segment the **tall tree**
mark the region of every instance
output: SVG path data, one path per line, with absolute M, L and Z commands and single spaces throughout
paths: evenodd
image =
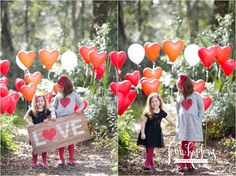
M 91 35 L 94 35 L 96 31 L 95 30 L 96 23 L 99 27 L 100 26 L 104 23 L 106 23 L 108 16 L 110 1 L 103 1 L 97 0 L 93 0 L 93 25 Z
M 2 28 L 1 31 L 1 40 L 2 46 L 1 46 L 3 50 L 12 52 L 12 53 L 14 52 L 14 48 L 12 40 L 11 29 L 11 27 L 9 18 L 9 14 L 8 3 L 10 2 L 5 1 L 1 1 L 1 23 L 2 21 L 1 28 Z
M 124 22 L 124 12 L 123 7 L 124 9 L 123 5 L 123 1 L 119 1 L 118 12 L 118 23 L 119 27 L 118 25 L 119 33 L 119 38 L 121 43 L 125 43 L 126 41 L 125 27 Z
M 195 1 L 186 1 L 187 9 L 187 17 L 190 29 L 190 43 L 194 43 L 196 38 L 197 38 L 198 30 L 199 26 L 198 17 L 198 2 L 197 0 Z
M 214 7 L 213 14 L 212 23 L 212 27 L 215 28 L 219 26 L 219 24 L 217 18 L 216 19 L 217 15 L 218 15 L 222 17 L 226 16 L 224 15 L 228 13 L 229 9 L 229 0 L 220 1 L 218 0 L 214 0 Z

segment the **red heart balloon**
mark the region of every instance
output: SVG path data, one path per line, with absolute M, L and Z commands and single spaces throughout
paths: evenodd
M 26 73 L 24 76 L 24 79 L 27 84 L 34 83 L 35 83 L 36 86 L 39 84 L 42 78 L 42 74 L 38 71 L 32 74 L 30 73 Z
M 236 64 L 235 60 L 226 60 L 221 66 L 221 68 L 225 75 L 227 76 L 231 75 L 234 71 Z
M 149 96 L 151 93 L 156 92 L 157 92 L 160 86 L 160 83 L 158 79 L 154 78 L 150 78 L 146 80 L 143 80 L 141 84 L 142 88 L 142 89 L 147 96 Z
M 130 98 L 125 98 L 124 95 L 119 93 L 118 96 L 118 115 L 120 115 L 121 116 L 127 109 L 130 105 L 131 103 L 129 99 Z
M 87 108 L 88 104 L 87 100 L 83 100 L 84 106 L 85 107 L 81 110 L 83 111 Z M 79 105 L 77 103 L 74 108 L 74 112 L 75 112 L 79 109 Z
M 15 103 L 17 103 L 20 97 L 19 93 L 13 90 L 10 90 L 8 96 L 12 98 Z
M 19 51 L 18 53 L 18 57 L 20 61 L 21 61 L 23 65 L 25 65 L 26 68 L 29 68 L 33 62 L 36 56 L 37 55 L 33 52 L 35 51 L 27 51 L 29 52 L 25 51 Z
M 28 84 L 30 85 L 24 85 L 20 88 L 20 92 L 22 93 L 24 97 L 28 102 L 32 101 L 32 99 L 35 93 L 36 93 L 36 90 L 37 86 L 33 83 Z
M 115 67 L 119 69 L 121 69 L 126 59 L 126 53 L 123 51 L 118 52 L 116 51 L 112 51 L 110 54 L 110 59 L 112 63 L 114 66 Z
M 4 84 L 0 84 L 0 96 L 3 97 L 7 96 L 8 94 L 8 89 L 6 85 Z
M 217 61 L 220 65 L 224 63 L 230 56 L 232 52 L 232 50 L 230 46 L 221 47 L 217 45 L 216 47 L 215 45 L 216 51 L 216 55 L 215 57 Z
M 200 80 L 194 81 L 192 81 L 195 91 L 200 92 L 198 93 L 202 93 L 204 91 L 205 87 L 205 81 L 201 79 Z
M 204 109 L 205 111 L 209 108 L 212 103 L 212 100 L 210 96 L 205 96 L 207 97 L 203 97 L 204 105 Z
M 130 101 L 130 105 L 133 103 L 137 96 L 137 92 L 134 90 L 130 90 L 130 92 L 126 95 L 126 99 L 127 97 Z
M 90 51 L 89 53 L 89 57 L 92 63 L 94 68 L 97 69 L 105 62 L 107 58 L 107 54 L 106 52 L 102 52 Z
M 113 82 L 110 84 L 110 88 L 114 95 L 118 95 L 118 93 L 120 93 L 124 95 L 125 96 L 128 94 L 131 88 L 131 84 L 130 81 L 126 80 L 124 80 L 124 81 L 116 83 L 117 82 Z
M 38 54 L 39 54 L 39 57 L 42 63 L 43 63 L 47 70 L 50 70 L 55 62 L 58 60 L 59 55 L 59 51 L 57 50 L 52 50 L 50 51 L 45 49 L 41 49 Z
M 52 93 L 48 92 L 50 93 L 45 93 L 44 95 L 48 102 L 50 104 L 53 97 Z
M 163 71 L 161 67 L 156 67 L 152 69 L 150 68 L 145 68 L 143 71 L 143 73 L 144 77 L 151 78 L 155 78 L 159 79 L 161 77 L 162 73 L 162 71 Z
M 96 51 L 97 50 L 95 46 L 90 46 L 92 47 L 87 46 L 83 46 L 79 48 L 80 54 L 81 56 L 85 62 L 85 63 L 89 64 L 91 61 L 89 57 L 89 52 L 92 51 Z
M 106 67 L 104 63 L 102 63 L 102 64 L 99 68 L 95 69 L 97 68 L 93 68 L 93 70 L 95 73 L 97 79 L 103 78 L 102 77 L 105 72 L 106 68 Z
M 16 107 L 16 103 L 14 98 L 11 97 L 10 102 L 10 106 L 8 107 L 7 112 L 10 116 L 11 115 L 14 113 Z
M 8 78 L 4 76 L 5 77 L 0 78 L 0 84 L 5 84 L 7 87 L 8 82 Z
M 198 52 L 198 54 L 201 60 L 206 68 L 210 68 L 213 62 L 216 55 L 216 47 L 214 46 L 207 48 L 200 48 Z
M 160 47 L 161 48 L 159 44 L 156 42 L 152 43 L 150 42 L 146 42 L 144 45 L 144 47 L 147 57 L 153 62 L 156 60 L 159 55 L 160 51 Z
M 184 46 L 184 42 L 182 40 L 178 40 L 174 42 L 167 40 L 165 40 L 162 45 L 163 45 L 163 49 L 166 54 L 169 58 L 171 62 L 174 62 L 177 58 L 181 52 Z
M 15 86 L 18 91 L 20 92 L 20 88 L 24 85 L 26 85 L 25 81 L 23 79 L 19 78 L 17 78 L 15 82 Z
M 3 97 L 0 97 L 0 103 L 1 101 L 0 105 L 0 108 L 1 114 L 4 114 L 11 105 L 11 97 L 7 96 Z
M 137 70 L 131 73 L 127 73 L 125 76 L 126 80 L 129 80 L 130 81 L 132 85 L 136 87 L 138 84 L 140 79 L 140 75 L 141 75 L 139 71 Z
M 55 94 L 57 94 L 59 90 L 58 85 L 56 82 L 53 86 L 53 91 L 54 89 Z
M 0 71 L 2 75 L 6 76 L 6 74 L 7 74 L 10 67 L 10 63 L 9 60 L 1 60 L 0 63 Z

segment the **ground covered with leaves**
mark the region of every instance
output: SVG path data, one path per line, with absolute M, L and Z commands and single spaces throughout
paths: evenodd
M 218 175 L 216 176 L 223 175 L 236 175 L 236 171 L 235 160 L 229 153 L 226 148 L 223 147 L 222 141 L 207 141 L 207 143 L 198 143 L 195 148 L 195 152 L 192 158 L 195 159 L 207 159 L 208 163 L 194 164 L 195 170 L 192 172 L 188 172 L 186 168 L 183 173 L 178 173 L 178 164 L 174 163 L 174 159 L 182 159 L 181 148 L 180 143 L 175 143 L 175 135 L 167 129 L 163 128 L 163 130 L 165 141 L 165 147 L 163 148 L 155 149 L 154 157 L 154 161 L 156 166 L 157 171 L 153 172 L 154 171 L 147 171 L 149 172 L 143 170 L 143 166 L 145 159 L 145 148 L 140 147 L 135 151 L 129 151 L 127 155 L 122 158 L 123 159 L 119 158 L 119 162 L 120 162 L 118 167 L 119 175 Z M 137 134 L 135 134 L 133 140 L 136 141 L 135 136 L 137 137 Z
M 32 160 L 31 152 L 32 150 L 30 145 L 28 144 L 26 136 L 27 135 L 24 131 L 21 135 L 16 138 L 16 142 L 18 145 L 18 150 L 15 152 L 9 153 L 1 157 L 1 175 L 41 175 L 39 176 L 48 175 L 112 175 L 114 168 L 115 170 L 116 162 L 111 157 L 111 152 L 112 148 L 106 147 L 96 147 L 93 143 L 93 141 L 89 141 L 81 143 L 76 145 L 75 150 L 75 154 L 76 164 L 74 169 L 68 167 L 61 169 L 55 168 L 59 162 L 58 155 L 58 151 L 48 153 L 48 162 L 49 166 L 47 170 L 41 167 L 37 167 L 36 169 L 31 167 L 31 158 Z M 68 151 L 66 148 L 65 153 L 65 159 L 68 159 Z M 38 159 L 40 165 L 42 157 L 39 154 Z

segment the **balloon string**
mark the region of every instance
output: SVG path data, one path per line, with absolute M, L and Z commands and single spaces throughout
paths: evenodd
M 155 67 L 155 62 L 153 62 L 153 70 Z
M 49 76 L 47 76 L 50 81 L 50 76 L 51 72 L 49 70 L 48 75 Z
M 206 73 L 206 82 L 208 82 L 208 78 L 209 74 L 208 76 L 209 72 L 207 68 Z

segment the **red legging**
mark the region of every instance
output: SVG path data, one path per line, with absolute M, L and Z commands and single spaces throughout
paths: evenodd
M 69 163 L 73 164 L 75 162 L 74 159 L 74 144 L 72 144 L 68 146 L 69 156 Z M 59 156 L 61 163 L 65 163 L 64 154 L 65 147 L 61 147 L 63 148 L 59 148 Z
M 183 159 L 190 159 L 191 157 L 191 155 L 195 145 L 195 142 L 191 141 L 182 141 L 182 147 L 181 145 L 183 155 Z M 185 163 L 181 163 L 180 166 L 181 169 L 184 169 L 185 165 Z M 187 167 L 190 168 L 192 168 L 192 164 L 191 163 L 187 163 Z
M 146 150 L 146 159 L 145 164 L 144 162 L 145 167 L 152 168 L 154 168 L 153 156 L 154 152 L 154 148 L 152 147 L 147 147 Z
M 34 154 L 32 151 L 32 164 L 33 166 L 37 166 L 38 158 L 38 154 Z M 47 166 L 48 162 L 47 164 L 47 152 L 42 153 L 42 156 L 43 166 Z

